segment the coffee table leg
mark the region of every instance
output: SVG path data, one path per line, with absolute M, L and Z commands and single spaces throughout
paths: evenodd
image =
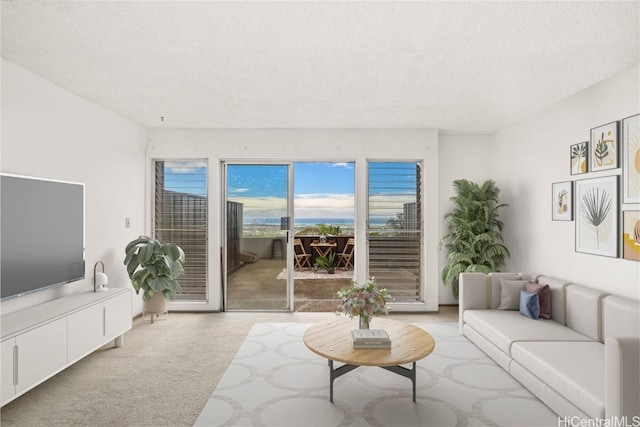
M 412 364 L 412 370 L 401 366 L 380 366 L 382 368 L 407 378 L 411 380 L 412 384 L 413 398 L 413 402 L 416 402 L 416 363 L 415 360 Z M 328 361 L 330 370 L 330 402 L 333 402 L 333 384 L 335 379 L 359 367 L 359 365 L 352 365 L 346 364 L 335 369 L 333 367 L 333 360 L 329 359 Z
M 413 384 L 413 401 L 415 404 L 416 400 L 416 362 L 414 361 L 412 365 L 412 370 L 413 374 L 411 380 Z
M 408 369 L 401 366 L 381 366 L 381 368 L 385 369 L 392 372 L 410 379 L 412 381 L 413 397 L 413 402 L 416 402 L 416 362 L 412 362 L 412 369 Z
M 352 365 L 346 364 L 335 369 L 333 367 L 333 360 L 329 359 L 330 377 L 330 402 L 333 402 L 333 384 L 335 379 L 359 367 L 359 365 Z
M 334 379 L 333 370 L 333 360 L 329 360 L 330 376 L 330 402 L 334 403 L 333 402 L 333 385 Z

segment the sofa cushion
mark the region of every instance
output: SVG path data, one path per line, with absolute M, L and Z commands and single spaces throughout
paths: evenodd
M 511 356 L 511 345 L 516 341 L 592 341 L 591 339 L 552 320 L 534 320 L 521 315 L 518 311 L 500 310 L 465 310 L 463 314 L 463 320 L 490 341 L 502 351 Z
M 496 272 L 487 274 L 487 282 L 489 287 L 488 292 L 489 303 L 488 308 L 496 309 L 501 304 L 501 285 L 500 283 L 501 279 L 510 280 L 527 280 L 534 279 L 535 275 L 527 273 L 507 273 Z
M 605 414 L 605 347 L 601 342 L 515 342 L 512 347 L 512 355 L 513 359 L 550 387 L 555 390 L 591 417 L 596 418 L 603 418 Z
M 640 302 L 613 295 L 609 295 L 604 298 L 603 306 L 604 334 L 603 341 L 611 337 L 636 337 L 640 336 Z
M 580 285 L 574 284 L 566 286 L 566 325 L 570 328 L 590 337 L 594 340 L 604 342 L 601 337 L 602 335 L 601 326 L 601 301 L 605 294 L 600 291 Z
M 546 276 L 539 276 L 536 280 L 538 284 L 549 285 L 551 290 L 551 319 L 561 324 L 566 325 L 566 315 L 565 292 L 565 287 L 567 286 L 568 282 L 562 279 Z
M 532 319 L 538 319 L 540 312 L 540 308 L 539 295 L 535 292 L 527 292 L 523 290 L 520 293 L 520 314 L 524 315 Z
M 549 285 L 543 285 L 529 280 L 525 286 L 525 292 L 536 292 L 539 298 L 540 312 L 538 317 L 544 319 L 551 319 L 551 289 Z
M 519 310 L 520 304 L 520 291 L 524 289 L 526 281 L 518 280 L 512 280 L 500 279 L 501 297 L 500 304 L 497 308 L 501 310 Z

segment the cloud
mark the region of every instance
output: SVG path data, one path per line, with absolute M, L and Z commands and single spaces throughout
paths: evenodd
M 335 194 L 319 193 L 317 194 L 305 194 L 297 195 L 294 202 L 295 216 L 299 218 L 354 218 L 355 212 L 354 202 L 354 194 Z M 283 198 L 273 197 L 264 197 L 236 196 L 229 200 L 243 204 L 243 213 L 245 217 L 275 217 L 286 216 L 287 199 Z
M 245 193 L 251 190 L 248 188 L 236 188 L 234 189 L 230 189 L 229 192 L 232 193 Z
M 355 218 L 355 200 L 353 194 L 311 193 L 296 195 L 294 202 L 295 217 L 300 218 Z M 243 212 L 246 217 L 277 217 L 286 216 L 286 210 L 287 202 L 286 198 L 272 197 L 257 197 L 242 196 L 231 198 L 235 202 L 243 203 Z M 369 216 L 377 218 L 392 218 L 403 211 L 404 203 L 415 202 L 415 195 L 408 195 L 388 194 L 370 196 L 370 205 Z
M 165 161 L 164 164 L 165 168 L 171 173 L 176 174 L 188 174 L 195 173 L 204 168 L 206 168 L 207 164 L 206 161 Z
M 296 195 L 294 203 L 295 211 L 296 218 L 354 218 L 355 206 L 354 194 L 345 194 L 317 193 L 315 194 L 300 194 Z
M 337 163 L 333 163 L 329 166 L 332 167 L 342 167 L 348 169 L 352 169 L 353 165 L 352 163 L 339 162 Z

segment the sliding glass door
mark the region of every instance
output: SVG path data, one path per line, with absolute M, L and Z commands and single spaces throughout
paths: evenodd
M 289 233 L 291 226 L 291 177 L 292 173 L 290 164 L 248 164 L 228 163 L 224 165 L 225 179 L 225 231 L 225 306 L 225 310 L 291 310 L 291 268 L 292 262 L 289 258 L 290 250 Z

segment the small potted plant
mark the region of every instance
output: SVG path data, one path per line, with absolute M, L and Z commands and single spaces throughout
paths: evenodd
M 359 329 L 369 329 L 370 322 L 373 315 L 380 314 L 385 315 L 389 313 L 389 309 L 387 302 L 391 297 L 386 288 L 379 289 L 374 277 L 371 278 L 362 283 L 358 283 L 355 279 L 352 279 L 351 285 L 338 291 L 337 295 L 341 299 L 340 310 L 337 314 L 344 314 L 352 318 L 359 315 Z
M 330 252 L 325 256 L 319 256 L 316 258 L 316 262 L 319 268 L 326 270 L 328 274 L 334 274 L 336 265 L 336 257 L 334 252 Z
M 138 295 L 143 290 L 144 310 L 147 313 L 156 314 L 166 312 L 167 300 L 174 300 L 181 289 L 178 280 L 184 273 L 183 265 L 185 260 L 184 252 L 179 246 L 173 243 L 163 243 L 146 236 L 141 236 L 128 244 L 125 249 L 126 256 L 124 262 L 133 286 Z

